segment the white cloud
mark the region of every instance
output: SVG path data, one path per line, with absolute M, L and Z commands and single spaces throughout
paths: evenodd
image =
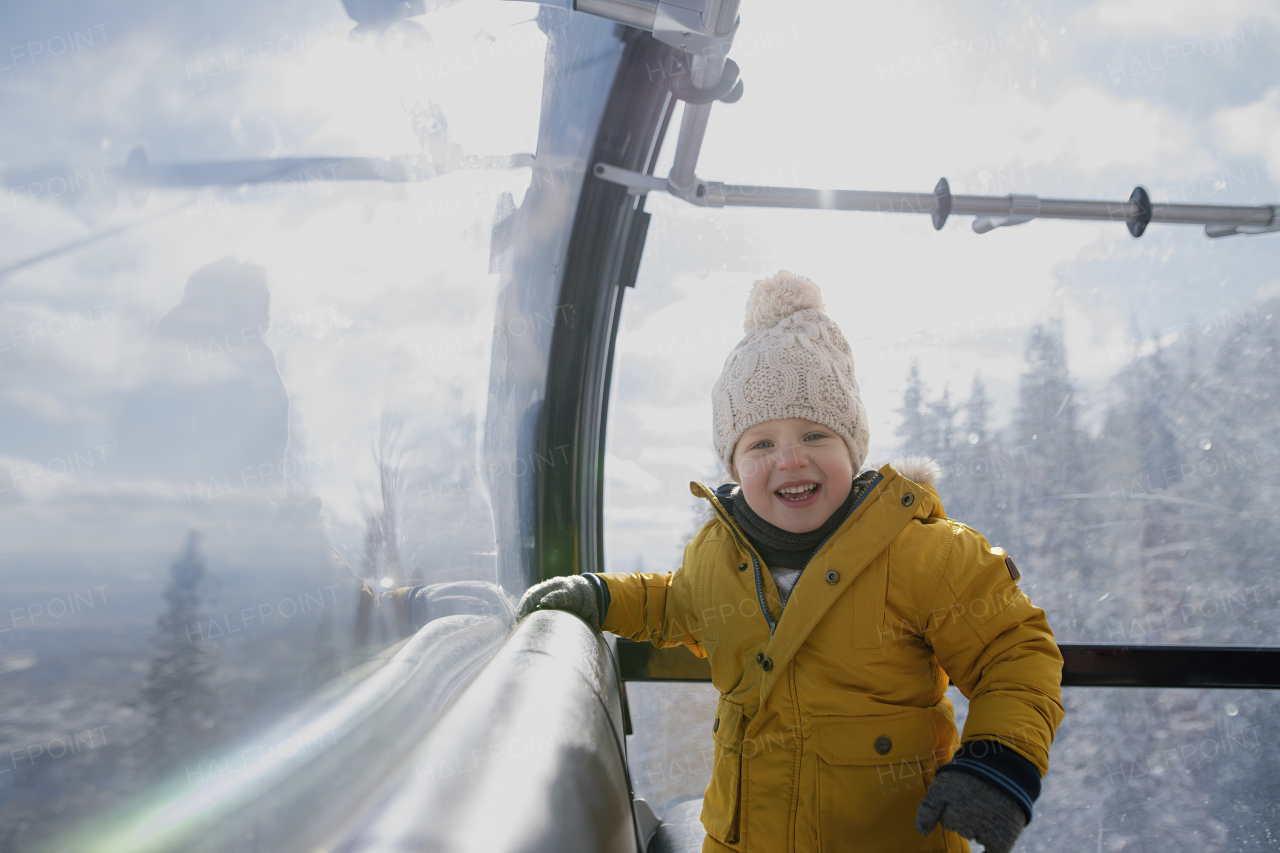
M 1217 33 L 1254 24 L 1274 24 L 1280 21 L 1280 8 L 1268 0 L 1222 0 L 1210 3 L 1199 0 L 1101 0 L 1081 12 L 1074 27 L 1124 33 L 1130 35 L 1144 35 L 1157 32 L 1185 35 L 1202 35 L 1208 32 Z
M 1151 98 L 1122 98 L 1071 77 L 1054 87 L 1052 100 L 1039 96 L 1030 81 L 1056 63 L 1068 76 L 1080 70 L 1065 57 L 1049 59 L 1036 47 L 1064 37 L 1031 21 L 971 20 L 965 29 L 952 18 L 918 15 L 908 7 L 870 11 L 864 3 L 823 14 L 821 27 L 811 15 L 799 16 L 793 6 L 776 5 L 743 20 L 769 33 L 797 27 L 798 37 L 778 40 L 774 48 L 749 57 L 745 97 L 736 105 L 715 108 L 699 160 L 699 175 L 714 180 L 749 182 L 760 176 L 775 184 L 858 189 L 927 190 L 941 173 L 966 185 L 965 192 L 1038 192 L 1027 184 L 997 190 L 976 185 L 974 175 L 1040 166 L 1092 180 L 1121 169 L 1133 173 L 1132 182 L 1176 179 L 1212 168 L 1213 158 L 1198 138 L 1196 125 Z M 1000 51 L 952 58 L 948 44 L 995 43 L 1002 34 L 1010 36 Z M 849 61 L 849 33 L 860 33 L 858 59 Z M 936 69 L 903 77 L 899 68 L 935 65 Z M 840 81 L 825 89 L 817 81 Z
M 661 481 L 637 462 L 611 454 L 607 454 L 606 459 L 605 470 L 611 482 L 610 487 L 615 489 L 638 490 L 642 492 L 655 492 L 661 489 Z
M 640 462 L 652 468 L 676 466 L 691 473 L 690 480 L 694 477 L 693 472 L 699 472 L 715 464 L 716 459 L 711 448 L 710 427 L 708 422 L 707 427 L 707 439 L 704 443 L 649 445 L 637 449 Z
M 605 515 L 606 571 L 634 571 L 638 559 L 643 561 L 645 570 L 651 572 L 672 571 L 680 567 L 687 535 L 693 531 L 694 515 L 687 509 L 688 501 L 679 498 L 651 502 L 640 506 L 628 506 L 610 502 Z
M 1226 150 L 1238 156 L 1263 158 L 1273 180 L 1280 177 L 1280 86 L 1274 86 L 1260 99 L 1248 105 L 1224 109 L 1214 116 L 1212 122 L 1216 141 Z

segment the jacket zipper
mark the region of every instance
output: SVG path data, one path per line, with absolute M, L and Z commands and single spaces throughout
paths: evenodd
M 754 550 L 738 533 L 734 525 L 729 519 L 712 492 L 710 500 L 714 510 L 727 527 L 743 549 L 747 551 L 751 558 L 754 567 L 755 581 L 759 603 L 771 636 L 775 631 L 776 623 L 771 616 L 763 595 L 763 587 L 761 563 Z
M 758 599 L 771 636 L 775 633 L 777 623 L 771 616 L 763 594 L 762 561 L 758 560 L 754 549 L 749 546 L 739 534 L 712 493 L 710 500 L 714 510 L 730 530 L 736 540 L 750 555 L 753 563 Z M 821 542 L 810 556 L 801 571 L 802 572 L 822 548 L 840 529 L 852 514 L 874 490 L 884 477 L 878 472 L 863 494 L 848 511 L 840 526 Z

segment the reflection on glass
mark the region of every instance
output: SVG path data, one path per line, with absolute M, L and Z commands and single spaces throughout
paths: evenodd
M 27 50 L 0 73 L 3 190 L 0 194 L 0 583 L 0 661 L 5 697 L 0 730 L 0 850 L 19 850 L 117 803 L 141 802 L 149 784 L 181 804 L 276 765 L 262 748 L 263 730 L 318 695 L 335 704 L 399 650 L 407 631 L 391 591 L 418 585 L 415 622 L 452 626 L 465 652 L 435 662 L 473 660 L 502 639 L 524 577 L 500 574 L 497 554 L 524 542 L 498 540 L 483 449 L 503 253 L 510 243 L 491 245 L 492 226 L 516 213 L 532 180 L 546 40 L 533 6 L 471 0 L 379 10 L 374 4 L 293 9 L 234 4 L 197 18 L 158 10 L 84 7 L 77 22 L 45 9 L 0 11 L 0 26 L 15 44 L 48 46 L 83 31 L 75 51 Z M 440 702 L 457 688 L 456 673 L 442 670 L 432 677 Z M 544 358 L 548 333 L 523 341 L 533 362 Z M 307 749 L 335 750 L 335 735 L 322 733 Z M 438 704 L 426 703 L 413 724 L 427 725 Z
M 140 360 L 137 384 L 124 398 L 116 428 L 122 467 L 136 476 L 202 483 L 229 489 L 232 475 L 249 469 L 262 485 L 280 483 L 288 439 L 288 397 L 272 351 L 260 331 L 270 329 L 269 292 L 263 269 L 226 259 L 200 267 L 188 280 L 180 303 L 161 318 L 146 344 Z

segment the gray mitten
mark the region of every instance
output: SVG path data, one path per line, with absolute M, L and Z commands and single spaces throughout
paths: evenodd
M 938 774 L 929 788 L 918 810 L 915 827 L 920 834 L 929 835 L 939 821 L 945 829 L 983 844 L 986 853 L 1009 853 L 1026 822 L 1026 814 L 1014 798 L 1000 789 L 965 772 L 954 771 Z
M 517 608 L 517 621 L 521 620 L 535 610 L 546 609 L 563 610 L 573 613 L 581 618 L 596 631 L 601 630 L 601 613 L 596 590 L 591 581 L 580 575 L 553 577 L 537 584 L 526 591 Z

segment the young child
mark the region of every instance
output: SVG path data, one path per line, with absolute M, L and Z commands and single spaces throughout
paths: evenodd
M 1019 572 L 1011 559 L 972 529 L 947 517 L 932 483 L 938 466 L 927 458 L 861 472 L 870 437 L 848 343 L 825 311 L 817 285 L 784 271 L 755 284 L 747 302 L 745 336 L 728 357 L 713 391 L 713 434 L 717 452 L 734 481 L 714 490 L 692 482 L 693 493 L 709 501 L 715 513 L 686 548 L 682 569 L 669 573 L 612 573 L 555 578 L 532 587 L 519 604 L 519 617 L 545 607 L 576 612 L 595 628 L 663 647 L 684 644 L 708 659 L 720 698 L 712 728 L 715 762 L 703 805 L 704 851 L 966 851 L 971 837 L 992 853 L 1008 851 L 1031 816 L 1063 709 L 1060 691 L 1062 659 L 1044 614 L 1018 587 Z M 943 693 L 953 681 L 970 702 L 963 738 L 957 736 L 952 705 Z

